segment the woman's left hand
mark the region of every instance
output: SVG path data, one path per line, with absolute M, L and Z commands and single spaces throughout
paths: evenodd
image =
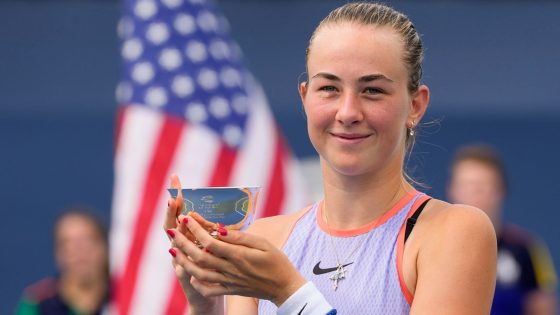
M 177 233 L 172 244 L 181 252 L 174 260 L 192 275 L 191 282 L 192 286 L 202 295 L 207 297 L 222 295 L 239 295 L 269 300 L 279 306 L 291 295 L 307 282 L 299 273 L 284 254 L 268 241 L 261 237 L 243 232 L 218 228 L 219 239 L 214 239 L 193 217 L 189 216 L 186 226 L 204 248 L 199 248 L 181 233 Z

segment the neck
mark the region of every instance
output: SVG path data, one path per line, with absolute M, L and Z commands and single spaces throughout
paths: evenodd
M 60 280 L 60 286 L 61 294 L 66 302 L 67 301 L 75 310 L 87 313 L 92 313 L 100 306 L 107 292 L 107 285 L 104 276 L 100 275 L 97 277 L 93 277 L 85 279 L 70 275 L 63 275 Z
M 382 174 L 365 174 L 357 176 L 346 176 L 338 173 L 326 166 L 324 161 L 321 161 L 322 165 L 324 179 L 324 213 L 328 218 L 328 224 L 331 228 L 344 230 L 355 229 L 365 225 L 380 217 L 388 211 L 402 198 L 408 193 L 415 190 L 405 179 L 399 168 L 398 171 L 387 170 Z

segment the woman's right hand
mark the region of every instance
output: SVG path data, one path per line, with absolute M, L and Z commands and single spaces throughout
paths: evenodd
M 187 273 L 183 267 L 176 263 L 177 259 L 173 259 L 172 263 L 177 277 L 185 293 L 189 303 L 190 314 L 223 314 L 224 306 L 224 299 L 222 296 L 214 297 L 205 297 L 198 293 L 193 287 L 191 283 L 191 275 Z M 172 242 L 173 237 L 168 233 L 175 233 L 169 229 L 173 229 L 183 234 L 194 243 L 195 239 L 193 235 L 188 230 L 182 220 L 186 217 L 180 214 L 183 205 L 183 201 L 181 189 L 181 185 L 179 179 L 176 175 L 172 175 L 171 180 L 171 188 L 177 188 L 178 192 L 177 198 L 168 200 L 168 206 L 164 223 L 164 229 Z M 200 224 L 206 228 L 213 228 L 215 224 L 204 220 L 201 216 L 193 216 Z M 172 247 L 169 251 L 172 256 L 185 255 L 180 251 L 175 249 L 172 243 Z

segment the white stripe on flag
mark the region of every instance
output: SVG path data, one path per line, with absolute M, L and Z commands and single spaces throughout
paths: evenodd
M 270 114 L 265 106 L 267 105 L 261 103 L 254 103 L 254 108 L 247 122 L 247 129 L 246 141 L 240 151 L 232 174 L 231 181 L 232 185 L 237 186 L 263 186 L 267 184 L 271 175 L 271 164 L 274 159 L 275 141 L 274 121 L 271 118 Z
M 144 253 L 140 265 L 137 277 L 137 286 L 132 298 L 130 314 L 148 315 L 164 313 L 175 279 L 170 256 L 167 250 L 171 246 L 162 228 L 168 197 L 168 181 L 162 188 L 158 203 L 161 209 L 156 209 L 156 214 L 150 228 Z M 199 187 L 206 186 L 213 172 L 219 151 L 220 143 L 216 136 L 206 128 L 195 126 L 187 126 L 184 130 L 171 165 L 168 177 L 172 174 L 177 174 L 181 180 L 183 187 Z
M 248 101 L 251 106 L 251 113 L 248 118 L 246 130 L 246 140 L 239 154 L 237 163 L 232 175 L 232 185 L 239 186 L 246 186 L 253 185 L 262 187 L 257 206 L 257 216 L 260 216 L 261 210 L 268 195 L 268 190 L 265 186 L 269 184 L 271 175 L 273 177 L 273 164 L 277 138 L 276 124 L 268 107 L 266 96 L 260 84 L 253 78 L 251 74 L 246 73 L 245 77 L 247 81 Z
M 128 106 L 123 114 L 119 143 L 115 156 L 114 171 L 114 183 L 112 209 L 112 221 L 110 239 L 110 245 L 111 268 L 113 276 L 119 277 L 126 262 L 134 226 L 134 217 L 139 207 L 139 193 L 142 189 L 146 175 L 145 171 L 150 163 L 154 145 L 163 121 L 161 115 L 143 107 L 137 106 Z

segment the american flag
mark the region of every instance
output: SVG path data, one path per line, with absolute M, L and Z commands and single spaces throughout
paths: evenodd
M 212 2 L 201 0 L 125 0 L 123 14 L 118 26 L 123 64 L 122 79 L 117 88 L 118 109 L 115 161 L 115 177 L 112 209 L 111 246 L 111 268 L 115 289 L 112 310 L 117 314 L 185 314 L 188 308 L 186 299 L 174 275 L 167 250 L 170 245 L 162 229 L 163 221 L 168 195 L 166 191 L 171 173 L 179 175 L 184 187 L 225 186 L 263 186 L 259 203 L 259 216 L 268 216 L 295 210 L 305 205 L 304 186 L 297 165 L 279 131 L 270 112 L 262 89 L 245 67 L 241 50 L 229 35 L 229 23 Z

